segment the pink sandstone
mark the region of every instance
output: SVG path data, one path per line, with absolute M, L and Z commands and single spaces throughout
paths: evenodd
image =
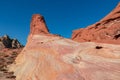
M 56 36 L 49 33 L 47 28 L 45 25 L 43 17 L 40 20 L 35 18 L 37 17 L 35 16 L 40 17 L 42 16 L 37 14 L 33 16 L 31 24 L 32 23 L 33 25 L 35 21 L 36 27 L 32 26 L 31 25 L 31 30 L 30 34 L 28 38 L 28 41 L 25 47 L 22 51 L 18 56 L 15 61 L 15 63 L 10 66 L 10 71 L 13 71 L 16 77 L 16 80 L 120 80 L 120 45 L 105 44 L 90 42 L 79 43 L 69 39 L 66 39 L 62 37 Z

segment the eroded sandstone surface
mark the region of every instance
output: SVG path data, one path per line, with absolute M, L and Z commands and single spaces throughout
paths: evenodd
M 28 37 L 28 41 L 26 45 L 22 51 L 18 56 L 15 61 L 15 63 L 10 66 L 10 71 L 13 71 L 15 76 L 16 76 L 16 80 L 120 80 L 120 45 L 106 44 L 97 43 L 93 42 L 87 42 L 79 43 L 72 40 L 68 39 L 58 36 L 49 33 L 49 32 L 45 24 L 44 18 L 37 14 L 32 17 L 32 25 L 35 22 L 35 26 L 31 26 L 31 31 Z M 36 24 L 36 21 L 37 22 L 39 23 Z

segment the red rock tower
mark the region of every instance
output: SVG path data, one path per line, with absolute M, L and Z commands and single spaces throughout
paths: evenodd
M 32 16 L 32 20 L 30 26 L 31 30 L 30 28 L 30 34 L 48 34 L 49 32 L 48 28 L 47 27 L 43 16 L 39 14 L 35 14 Z

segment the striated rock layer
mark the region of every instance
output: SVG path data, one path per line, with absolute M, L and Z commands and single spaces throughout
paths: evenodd
M 105 43 L 116 44 L 120 44 L 120 2 L 113 11 L 108 14 L 108 15 L 98 22 L 85 28 L 80 29 L 76 30 L 74 30 L 72 35 L 72 39 L 79 42 L 98 42 Z
M 25 47 L 21 53 L 20 53 L 16 59 L 15 63 L 10 66 L 10 70 L 14 72 L 16 76 L 16 80 L 120 80 L 120 45 L 116 45 L 104 44 L 90 42 L 80 43 L 73 41 L 69 39 L 65 39 L 65 38 L 53 35 L 48 33 L 47 28 L 46 29 L 44 25 L 41 25 L 45 23 L 39 22 L 39 25 L 37 29 L 41 29 L 39 31 L 35 32 L 36 30 L 35 26 L 31 27 L 31 32 L 28 38 L 28 41 Z M 33 15 L 38 17 L 41 15 Z M 41 33 L 41 31 L 45 31 L 45 33 Z

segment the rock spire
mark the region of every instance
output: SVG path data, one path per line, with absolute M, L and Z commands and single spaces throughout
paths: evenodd
M 34 14 L 32 17 L 31 23 L 30 26 L 31 30 L 30 28 L 30 34 L 48 34 L 49 32 L 49 31 L 46 25 L 45 20 L 43 16 L 39 14 Z

